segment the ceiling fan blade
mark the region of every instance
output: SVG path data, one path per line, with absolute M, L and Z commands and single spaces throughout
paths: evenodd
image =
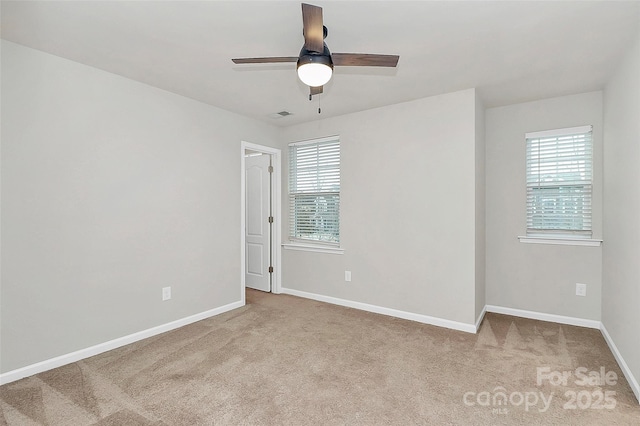
M 396 67 L 399 59 L 398 55 L 363 54 L 347 53 L 332 53 L 331 56 L 334 66 L 367 66 L 390 67 Z
M 231 59 L 236 64 L 244 64 L 265 63 L 280 63 L 293 62 L 297 62 L 298 57 L 264 57 L 260 58 L 243 58 Z
M 324 36 L 323 23 L 322 8 L 320 7 L 308 4 L 302 3 L 303 29 L 303 33 L 305 41 L 304 47 L 310 51 L 321 53 L 324 51 Z
M 316 87 L 310 86 L 310 96 L 323 93 L 323 86 L 318 86 Z

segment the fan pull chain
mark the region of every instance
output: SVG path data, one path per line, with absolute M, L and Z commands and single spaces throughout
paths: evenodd
M 319 93 L 318 96 L 318 114 L 321 114 L 321 110 L 320 97 L 321 97 Z

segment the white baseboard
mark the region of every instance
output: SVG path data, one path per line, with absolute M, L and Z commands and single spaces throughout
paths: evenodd
M 70 353 L 53 358 L 4 373 L 0 374 L 0 385 L 12 382 L 20 379 L 87 358 L 129 344 L 208 318 L 244 306 L 243 301 L 238 301 L 197 314 L 125 336 Z
M 484 306 L 481 312 L 476 321 L 475 326 L 475 333 L 477 334 L 479 330 L 481 324 L 487 311 L 487 305 L 484 305 Z
M 491 305 L 486 305 L 485 308 L 487 312 L 502 314 L 550 322 L 584 327 L 589 328 L 600 329 L 601 323 L 600 321 L 578 318 L 552 314 L 543 313 L 537 312 Z
M 608 332 L 603 323 L 600 328 L 600 329 L 606 341 L 616 360 L 627 380 L 633 392 L 640 403 L 640 385 L 632 373 L 619 351 Z
M 282 288 L 282 293 L 328 303 L 352 308 L 375 313 L 390 316 L 414 321 L 422 323 L 470 333 L 476 333 L 476 328 L 474 324 L 468 324 L 455 321 L 438 318 L 384 307 L 322 295 L 286 288 Z

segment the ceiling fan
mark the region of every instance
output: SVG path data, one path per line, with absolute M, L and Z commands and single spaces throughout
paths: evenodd
M 328 33 L 327 29 L 323 24 L 322 7 L 302 3 L 303 33 L 305 41 L 298 57 L 282 57 L 240 58 L 231 60 L 236 64 L 277 63 L 296 62 L 298 75 L 301 81 L 310 87 L 309 100 L 314 95 L 322 93 L 323 87 L 331 78 L 334 66 L 363 66 L 396 67 L 399 59 L 398 55 L 363 54 L 355 53 L 331 53 L 324 41 Z

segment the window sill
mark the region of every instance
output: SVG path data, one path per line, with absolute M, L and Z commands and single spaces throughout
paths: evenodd
M 339 247 L 326 246 L 307 244 L 299 244 L 290 243 L 281 245 L 286 250 L 288 250 L 324 253 L 340 255 L 344 254 L 344 249 Z
M 521 243 L 538 244 L 563 245 L 577 246 L 581 246 L 598 247 L 602 245 L 602 240 L 594 239 L 581 239 L 566 237 L 562 238 L 554 237 L 536 237 L 518 236 L 518 238 Z

